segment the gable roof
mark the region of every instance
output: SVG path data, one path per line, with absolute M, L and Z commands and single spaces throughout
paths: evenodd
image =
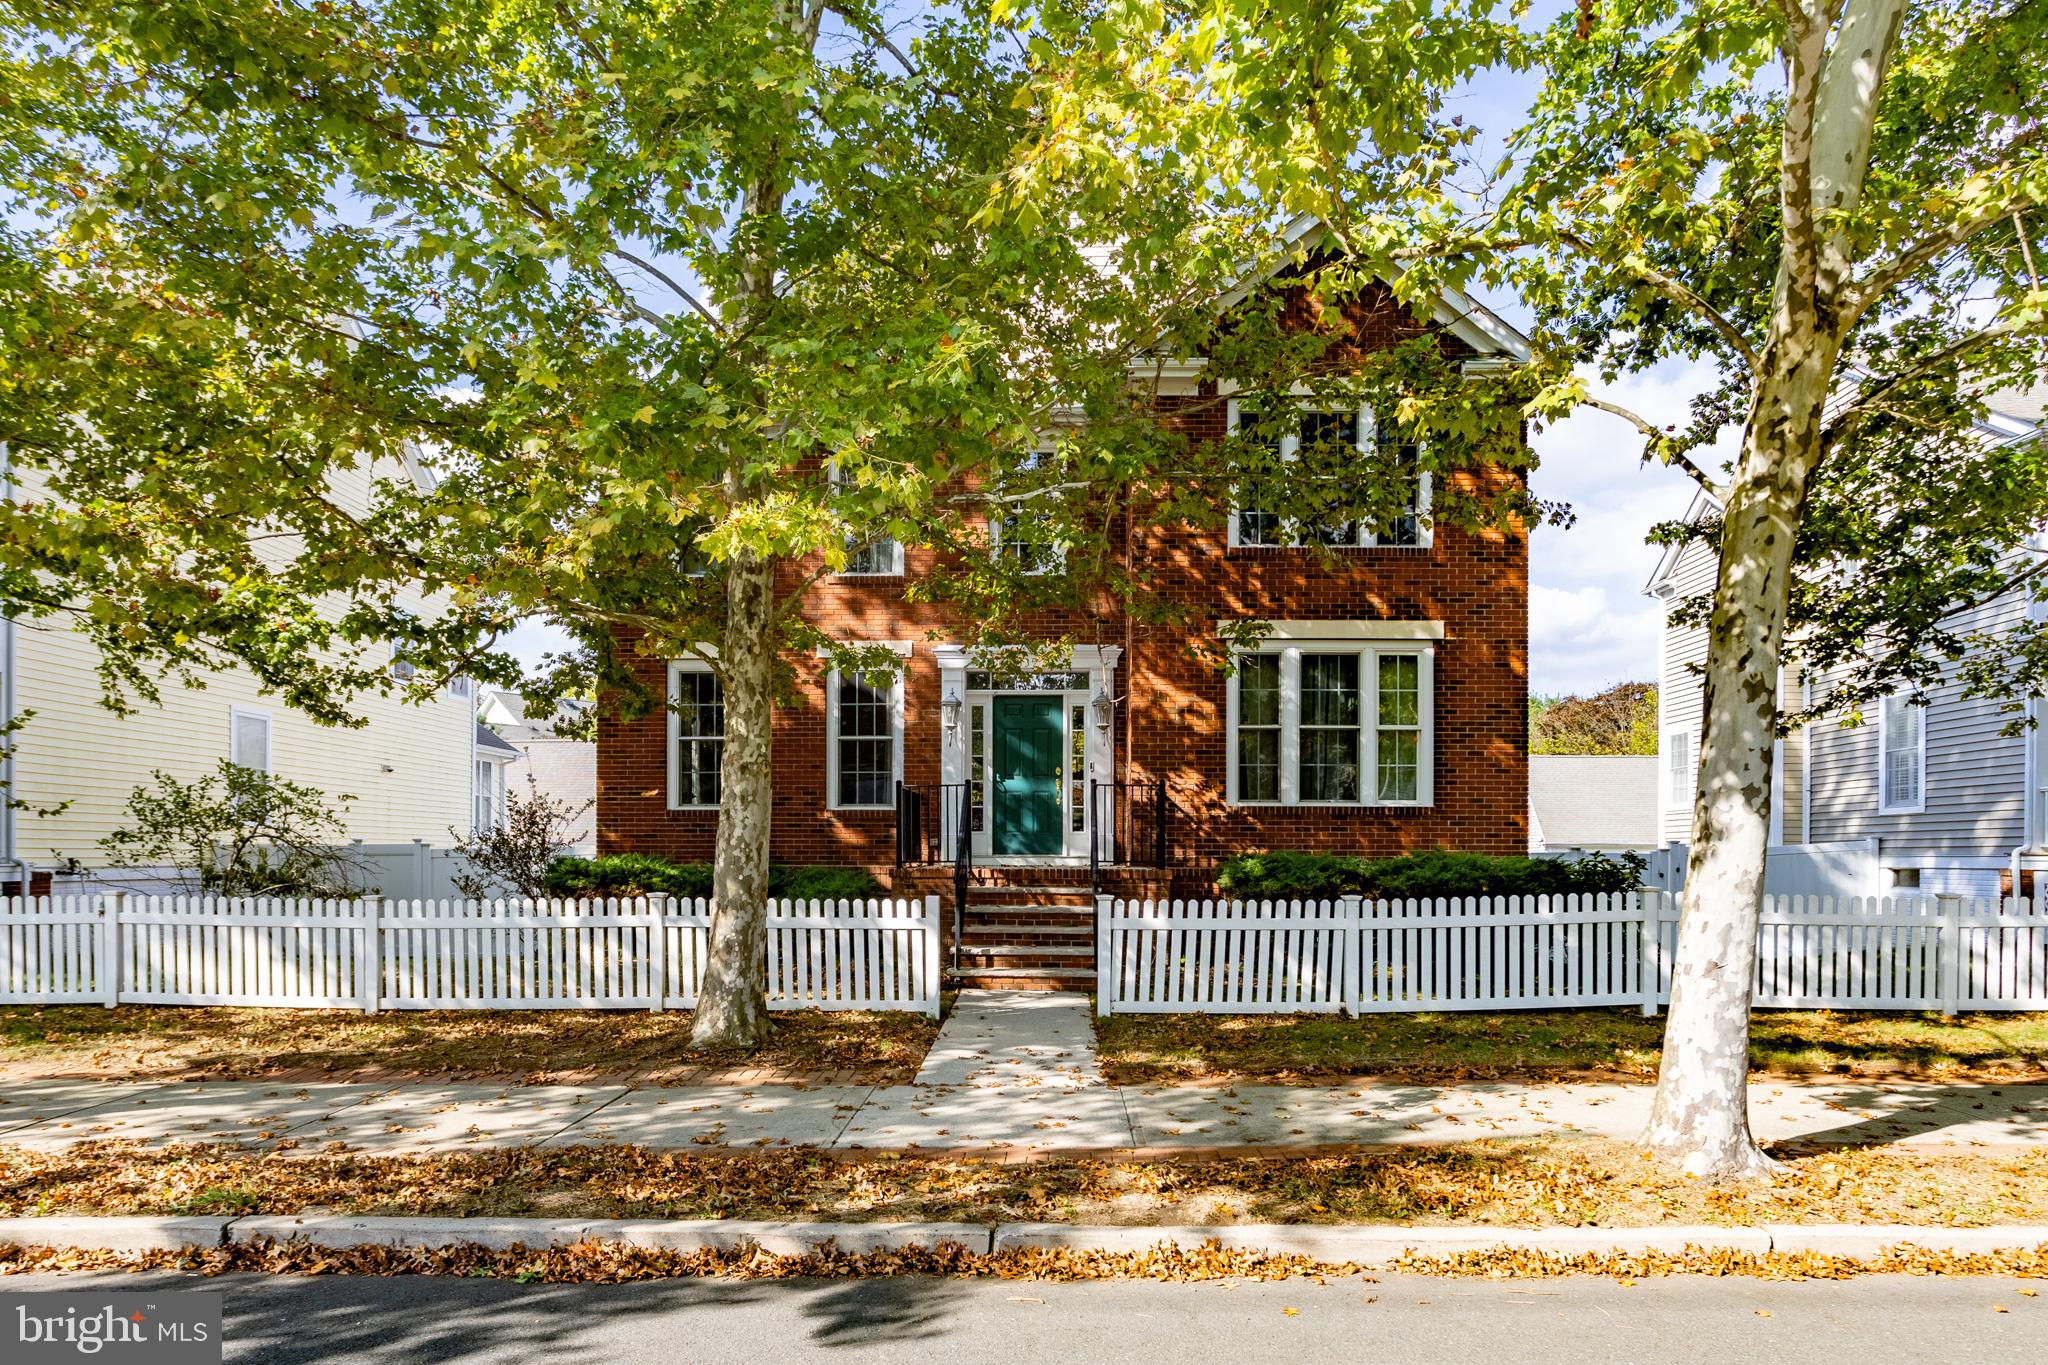
M 1658 758 L 1653 755 L 1572 755 L 1532 754 L 1529 760 L 1529 795 L 1532 841 L 1547 847 L 1599 847 L 1654 848 L 1658 843 Z
M 1496 356 L 1522 364 L 1531 358 L 1531 340 L 1465 292 L 1447 286 L 1436 298 L 1432 319 L 1483 357 Z M 1269 260 L 1251 268 L 1241 275 L 1218 301 L 1217 312 L 1227 311 L 1306 253 L 1305 245 L 1314 235 L 1327 230 L 1325 222 L 1313 214 L 1300 215 L 1282 231 L 1283 249 Z M 1390 285 L 1405 272 L 1395 267 L 1391 272 Z
M 2010 390 L 1990 395 L 1986 399 L 1988 410 L 1984 418 L 1972 425 L 1990 441 L 1999 444 L 2016 442 L 2048 432 L 2043 414 L 2044 406 L 2048 406 L 2048 385 L 2028 390 Z M 1679 558 L 1691 542 L 1681 542 L 1666 546 L 1644 587 L 1645 595 L 1658 596 L 1658 588 L 1670 578 L 1678 566 Z M 1704 490 L 1696 488 L 1682 520 L 1688 524 L 1695 524 L 1720 507 L 1720 501 Z

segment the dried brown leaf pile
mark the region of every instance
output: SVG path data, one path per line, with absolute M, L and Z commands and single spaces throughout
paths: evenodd
M 349 1152 L 255 1151 L 219 1145 L 149 1146 L 119 1142 L 83 1143 L 57 1152 L 0 1148 L 0 1216 L 214 1213 L 803 1219 L 816 1220 L 1058 1221 L 1125 1225 L 1265 1222 L 1648 1226 L 1661 1224 L 1880 1223 L 1956 1226 L 2048 1221 L 2048 1150 L 1929 1154 L 1875 1148 L 1782 1154 L 1784 1171 L 1770 1184 L 1711 1185 L 1671 1174 L 1623 1143 L 1566 1139 L 1488 1139 L 1450 1147 L 1157 1160 L 1069 1157 L 1013 1162 L 955 1154 L 873 1154 L 858 1160 L 806 1149 L 653 1149 L 633 1146 L 491 1149 L 441 1155 L 383 1156 Z
M 127 1007 L 0 1005 L 0 1075 L 15 1080 L 64 1075 L 118 1076 L 129 1079 L 413 1076 L 534 1082 L 632 1076 L 657 1084 L 687 1081 L 709 1067 L 811 1073 L 851 1070 L 885 1083 L 905 1082 L 914 1074 L 937 1032 L 939 1022 L 905 1012 L 778 1012 L 770 1042 L 753 1054 L 692 1054 L 685 1047 L 693 1019 L 689 1012 L 423 1010 L 365 1016 L 351 1011 L 216 1007 Z
M 368 1246 L 335 1251 L 295 1242 L 260 1241 L 218 1248 L 116 1253 L 66 1248 L 0 1246 L 0 1275 L 73 1270 L 180 1270 L 212 1275 L 238 1271 L 319 1275 L 440 1275 L 565 1283 L 611 1283 L 702 1276 L 755 1279 L 883 1277 L 908 1275 L 1068 1281 L 1127 1278 L 1180 1282 L 1226 1279 L 1341 1278 L 1365 1273 L 1359 1265 L 1217 1247 L 1115 1253 L 1058 1249 L 973 1253 L 956 1246 L 854 1254 L 827 1247 L 799 1256 L 756 1250 L 667 1252 L 588 1241 L 560 1248 L 492 1250 L 474 1246 L 421 1249 Z M 1803 1253 L 1756 1254 L 1688 1249 L 1682 1253 L 1549 1255 L 1521 1252 L 1479 1252 L 1405 1259 L 1395 1268 L 1413 1273 L 1514 1278 L 1598 1274 L 1628 1279 L 1684 1274 L 1782 1279 L 1840 1279 L 1870 1273 L 2048 1278 L 2048 1246 L 2020 1251 L 1960 1254 L 1901 1248 L 1868 1259 Z
M 1429 1084 L 1478 1079 L 1558 1080 L 1594 1077 L 1646 1081 L 1656 1076 L 1665 1021 L 1629 1008 L 1372 1015 L 1118 1015 L 1096 1021 L 1102 1064 L 1112 1083 L 1134 1085 L 1193 1080 L 1283 1080 L 1314 1083 L 1367 1075 Z M 1946 1018 L 1930 1012 L 1756 1011 L 1751 1024 L 1752 1067 L 1757 1073 L 1777 1075 L 1928 1076 L 1950 1081 L 2048 1079 L 2048 1013 L 1979 1014 Z

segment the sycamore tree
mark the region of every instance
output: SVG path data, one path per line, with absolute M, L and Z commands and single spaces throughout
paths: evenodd
M 1203 212 L 1173 164 L 1077 166 L 1039 181 L 1029 210 L 987 216 L 989 196 L 1043 116 L 1025 93 L 1034 61 L 1011 26 L 969 6 L 896 16 L 862 0 L 614 0 L 565 8 L 532 0 L 68 0 L 0 4 L 1 438 L 37 494 L 8 502 L 0 528 L 0 589 L 11 612 L 74 622 L 101 643 L 111 691 L 145 694 L 167 672 L 242 661 L 293 702 L 343 723 L 360 688 L 391 685 L 385 640 L 402 648 L 416 692 L 457 674 L 512 679 L 501 635 L 522 618 L 552 620 L 577 641 L 531 694 L 596 684 L 620 708 L 666 701 L 635 682 L 634 659 L 700 658 L 718 679 L 723 716 L 712 943 L 692 1043 L 746 1047 L 766 1036 L 762 967 L 771 801 L 771 713 L 802 653 L 866 675 L 899 666 L 888 651 L 818 636 L 799 611 L 808 584 L 887 543 L 942 547 L 962 568 L 949 588 L 999 623 L 1045 587 L 1020 559 L 986 556 L 989 517 L 1029 513 L 1037 540 L 1086 545 L 1100 499 L 1159 444 L 1131 382 L 1131 362 L 1209 304 L 1221 263 L 1255 255 L 1261 219 Z
M 1180 148 L 1232 173 L 1210 181 L 1220 203 L 1258 194 L 1325 220 L 1332 243 L 1410 296 L 1471 279 L 1517 288 L 1538 316 L 1536 421 L 1591 406 L 1634 424 L 1645 456 L 1681 466 L 1713 495 L 1718 513 L 1686 531 L 1715 541 L 1721 565 L 1711 600 L 1695 605 L 1709 632 L 1698 800 L 1666 1041 L 1647 1144 L 1663 1158 L 1704 1177 L 1768 1172 L 1747 1125 L 1748 1008 L 1767 839 L 1779 672 L 1788 636 L 1822 679 L 1819 708 L 1957 676 L 2009 698 L 2040 694 L 2047 652 L 2032 632 L 1994 646 L 1956 627 L 1956 609 L 2040 579 L 2041 565 L 2021 545 L 2048 517 L 2048 461 L 2039 442 L 1986 441 L 1973 426 L 1995 393 L 2048 380 L 2044 328 L 2048 177 L 2048 5 L 2039 0 L 1587 0 L 1546 23 L 1493 0 L 1171 0 L 1066 15 L 1063 29 L 1094 38 L 1045 90 L 1053 129 L 1005 193 L 1087 149 Z M 1444 102 L 1455 89 L 1510 68 L 1534 74 L 1534 105 L 1498 154 Z M 1633 412 L 1602 394 L 1603 383 L 1672 358 L 1705 362 L 1716 378 L 1688 415 Z M 1716 462 L 1703 449 L 1726 429 L 1738 433 L 1733 460 Z

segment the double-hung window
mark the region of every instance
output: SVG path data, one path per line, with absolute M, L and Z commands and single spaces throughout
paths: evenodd
M 1910 813 L 1924 810 L 1925 758 L 1925 708 L 1914 704 L 1906 695 L 1892 695 L 1883 699 L 1880 732 L 1880 813 Z
M 1425 523 L 1431 485 L 1416 443 L 1402 438 L 1391 421 L 1380 422 L 1369 407 L 1334 409 L 1302 408 L 1284 423 L 1261 422 L 1257 409 L 1232 402 L 1229 412 L 1230 431 L 1245 434 L 1247 472 L 1239 480 L 1228 532 L 1231 547 L 1426 547 L 1430 535 Z M 1344 514 L 1348 476 L 1367 451 L 1397 476 L 1402 497 L 1394 515 L 1377 527 Z M 1318 476 L 1297 481 L 1284 513 L 1277 505 L 1282 499 L 1270 486 L 1270 465 L 1311 461 Z M 1326 497 L 1315 496 L 1317 489 L 1328 489 Z
M 231 729 L 230 742 L 230 761 L 238 766 L 264 773 L 272 773 L 271 738 L 271 719 L 267 712 L 234 706 L 230 710 Z
M 678 661 L 671 664 L 669 722 L 670 744 L 670 806 L 674 808 L 714 808 L 720 804 L 724 721 L 722 681 L 706 665 L 697 661 Z
M 1230 683 L 1231 765 L 1228 797 L 1237 804 L 1423 806 L 1433 803 L 1432 646 L 1410 642 L 1305 642 L 1299 645 L 1281 644 L 1238 658 Z
M 845 566 L 839 571 L 842 576 L 901 576 L 905 573 L 903 545 L 888 534 L 854 529 L 848 532 L 845 543 L 847 556 Z M 828 466 L 830 481 L 835 491 L 842 486 L 842 476 L 837 463 Z M 848 516 L 849 524 L 858 527 L 865 517 Z
M 828 676 L 828 774 L 830 805 L 837 809 L 882 808 L 894 805 L 894 787 L 900 767 L 900 680 L 877 687 L 867 679 L 833 670 Z
M 473 832 L 480 834 L 495 830 L 502 824 L 503 810 L 501 783 L 502 765 L 485 759 L 475 759 L 473 766 Z

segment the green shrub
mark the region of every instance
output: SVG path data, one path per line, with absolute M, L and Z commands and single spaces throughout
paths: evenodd
M 773 896 L 797 900 L 858 900 L 884 896 L 886 892 L 877 879 L 863 869 L 823 866 L 789 866 L 777 865 L 771 868 L 770 889 Z
M 699 897 L 711 894 L 712 866 L 704 863 L 678 863 L 652 855 L 620 854 L 589 858 L 566 856 L 556 858 L 548 867 L 545 883 L 550 894 L 558 896 L 626 896 L 663 893 L 679 897 Z
M 1630 891 L 1639 887 L 1645 864 L 1640 855 L 1624 854 L 1611 858 L 1598 854 L 1571 861 L 1433 850 L 1382 860 L 1368 860 L 1342 855 L 1279 851 L 1241 854 L 1226 860 L 1218 869 L 1217 886 L 1231 896 L 1266 898 L 1324 898 L 1353 893 L 1371 899 L 1441 898 L 1583 894 Z
M 678 863 L 654 855 L 626 854 L 588 858 L 569 856 L 555 858 L 547 869 L 546 884 L 549 894 L 560 896 L 627 896 L 663 893 L 684 898 L 709 896 L 712 884 L 712 866 L 707 863 Z M 865 870 L 835 867 L 775 865 L 770 868 L 769 891 L 771 897 L 809 900 L 864 899 L 886 894 L 878 881 Z
M 1268 898 L 1273 897 L 1325 898 L 1352 893 L 1358 883 L 1362 861 L 1352 856 L 1284 851 L 1240 853 L 1222 862 L 1216 876 L 1217 886 L 1227 894 L 1240 897 Z

